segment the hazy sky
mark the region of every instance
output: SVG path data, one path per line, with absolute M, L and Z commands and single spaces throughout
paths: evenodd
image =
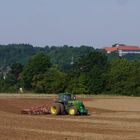
M 57 45 L 62 45 L 66 44 L 71 45 L 91 45 L 95 47 L 101 47 L 110 45 L 114 43 L 122 43 L 138 45 L 140 46 L 140 0 L 0 0 L 0 44 L 19 43 L 28 43 L 32 44 L 36 46 Z

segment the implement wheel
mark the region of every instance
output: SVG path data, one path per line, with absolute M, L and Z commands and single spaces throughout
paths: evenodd
M 53 115 L 60 115 L 61 113 L 61 108 L 60 103 L 55 103 L 51 105 L 50 109 L 50 113 Z
M 72 106 L 69 110 L 69 115 L 73 115 L 71 116 L 77 115 L 78 111 L 77 113 L 77 108 L 73 106 L 73 108 Z

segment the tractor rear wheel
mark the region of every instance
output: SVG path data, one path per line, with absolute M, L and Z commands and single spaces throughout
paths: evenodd
M 51 105 L 50 109 L 50 113 L 53 115 L 60 115 L 61 113 L 61 107 L 59 103 L 55 103 Z
M 64 114 L 64 105 L 60 103 L 59 103 L 61 110 L 61 114 Z
M 72 115 L 73 116 L 77 114 L 78 113 L 77 108 L 73 106 L 73 108 L 72 106 L 69 110 L 69 115 Z

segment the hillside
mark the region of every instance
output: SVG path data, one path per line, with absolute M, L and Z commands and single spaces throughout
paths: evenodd
M 84 55 L 94 50 L 94 48 L 90 47 L 83 46 L 79 47 L 66 46 L 66 45 L 62 47 L 58 47 L 54 46 L 50 47 L 47 46 L 43 48 L 39 47 L 33 47 L 32 45 L 26 44 L 12 44 L 8 45 L 0 45 L 0 67 L 2 67 L 11 66 L 12 64 L 17 62 L 22 64 L 26 64 L 30 57 L 36 54 L 36 53 L 43 52 L 48 53 L 46 54 L 50 57 L 53 64 L 58 64 L 61 68 L 65 69 L 69 67 L 69 65 L 73 63 L 82 55 Z
M 0 65 L 1 69 L 3 67 L 10 66 L 14 63 L 18 62 L 22 64 L 26 64 L 30 57 L 34 55 L 39 52 L 44 52 L 50 57 L 51 61 L 53 64 L 57 64 L 61 69 L 65 70 L 69 69 L 70 65 L 77 61 L 77 60 L 79 57 L 95 50 L 93 47 L 84 46 L 78 47 L 63 45 L 65 46 L 56 47 L 58 46 L 53 46 L 51 47 L 47 46 L 43 48 L 39 47 L 35 47 L 29 44 L 11 44 L 7 45 L 0 45 Z M 125 58 L 131 60 L 135 59 L 140 60 L 140 56 L 138 53 L 138 55 L 129 54 L 129 55 L 122 56 Z M 114 53 L 110 54 L 107 54 L 109 59 L 110 60 L 115 59 L 119 59 L 118 54 Z M 99 49 L 97 49 L 100 51 L 103 51 Z

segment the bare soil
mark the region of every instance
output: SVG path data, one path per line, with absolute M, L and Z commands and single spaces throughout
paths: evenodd
M 24 115 L 20 113 L 22 109 L 40 105 L 45 104 L 49 104 L 53 101 L 53 97 L 33 98 L 35 97 L 25 98 L 14 98 L 5 96 L 7 97 L 0 97 L 0 140 L 139 140 L 140 138 L 140 98 L 136 97 L 97 97 L 80 98 L 84 102 L 86 106 L 89 110 L 89 116 L 75 116 L 63 115 L 58 116 L 46 115 Z

